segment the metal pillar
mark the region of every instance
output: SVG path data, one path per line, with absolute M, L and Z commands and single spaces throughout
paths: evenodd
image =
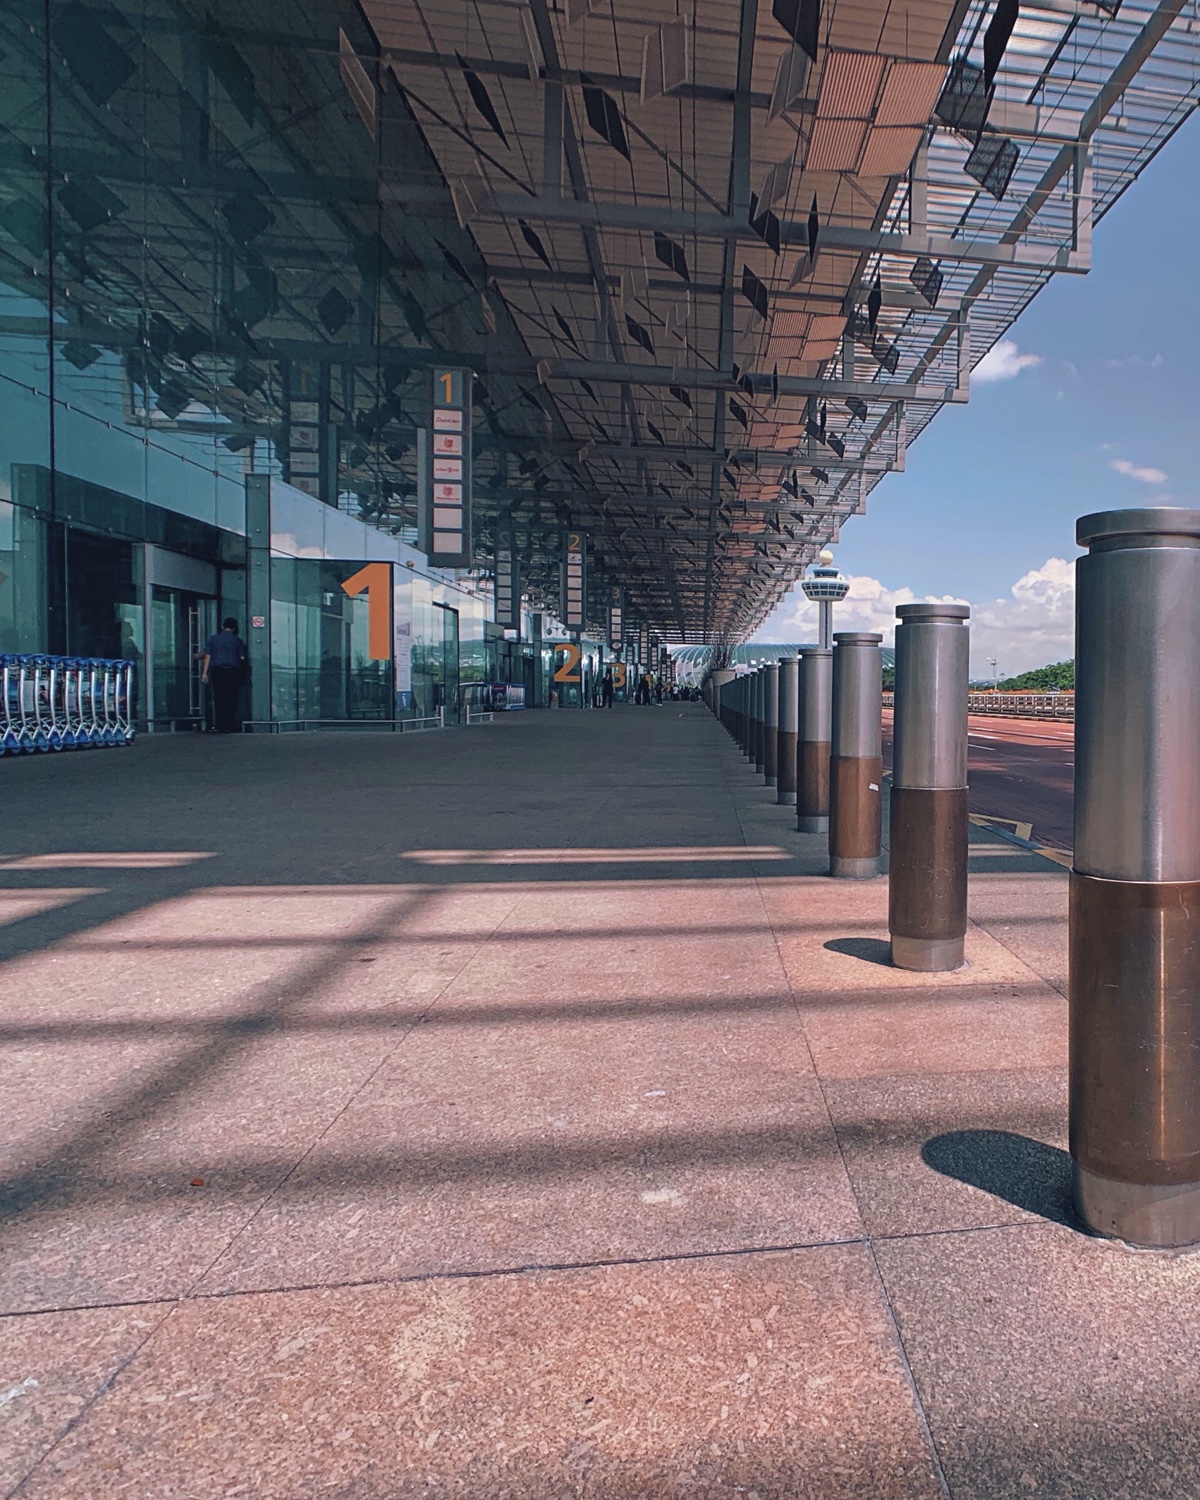
M 763 734 L 763 756 L 764 778 L 766 786 L 775 787 L 777 778 L 777 740 L 779 713 L 779 670 L 777 662 L 767 665 L 763 670 L 764 689 Z
M 755 772 L 761 774 L 764 770 L 765 763 L 764 754 L 765 689 L 765 671 L 760 667 L 753 675 L 753 723 L 752 744 L 750 757 L 753 761 Z
M 246 639 L 248 660 L 250 719 L 262 722 L 272 719 L 271 580 L 271 478 L 264 474 L 252 474 L 245 477 L 247 560 L 247 626 Z
M 967 699 L 969 680 L 969 606 L 934 602 L 897 606 L 894 760 L 890 808 L 889 925 L 893 963 L 902 968 L 921 971 L 949 971 L 963 966 L 967 913 Z
M 880 874 L 882 819 L 882 671 L 881 634 L 841 631 L 834 636 L 833 667 L 833 728 L 830 769 L 830 875 L 841 878 L 871 878 Z
M 730 729 L 730 709 L 727 685 L 733 681 L 734 673 L 727 669 L 716 669 L 709 676 L 710 706 L 713 712 L 726 729 Z
M 1096 1232 L 1141 1246 L 1176 1247 L 1200 1242 L 1200 511 L 1158 508 L 1090 514 L 1077 524 L 1077 542 L 1090 551 L 1077 562 L 1074 858 L 1070 902 L 1070 1137 L 1078 1212 Z
M 797 831 L 805 833 L 826 833 L 829 827 L 829 796 L 832 725 L 832 649 L 806 648 L 799 659 L 799 690 L 800 716 L 797 755 Z
M 818 603 L 819 614 L 818 643 L 822 648 L 831 649 L 833 644 L 832 619 L 833 601 L 828 599 L 821 599 Z
M 796 804 L 797 768 L 799 662 L 796 657 L 782 658 L 779 665 L 777 752 L 777 802 L 781 804 Z

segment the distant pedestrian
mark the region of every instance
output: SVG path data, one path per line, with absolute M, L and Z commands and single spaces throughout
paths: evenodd
M 241 728 L 238 716 L 239 701 L 248 659 L 247 647 L 238 634 L 238 621 L 228 616 L 223 622 L 222 630 L 209 638 L 202 665 L 202 683 L 211 684 L 216 733 L 237 733 Z
M 606 669 L 602 681 L 602 707 L 611 708 L 614 703 L 614 681 L 611 669 Z

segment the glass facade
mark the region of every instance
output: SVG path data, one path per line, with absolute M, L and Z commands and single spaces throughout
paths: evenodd
M 491 319 L 464 287 L 462 259 L 449 252 L 442 223 L 412 212 L 395 186 L 440 183 L 410 112 L 356 6 L 336 0 L 282 0 L 260 16 L 229 0 L 7 0 L 0 18 L 0 651 L 125 657 L 139 662 L 137 718 L 162 730 L 212 724 L 200 674 L 205 641 L 232 614 L 251 647 L 251 677 L 269 678 L 268 713 L 277 720 L 460 716 L 495 681 L 535 682 L 532 649 L 507 641 L 490 621 L 490 598 L 464 577 L 436 572 L 414 548 L 415 437 L 432 348 L 439 341 L 482 357 Z M 250 609 L 247 479 L 270 479 L 269 603 Z M 391 569 L 386 598 L 342 588 L 368 562 Z M 372 611 L 387 606 L 390 648 L 385 658 L 372 648 Z

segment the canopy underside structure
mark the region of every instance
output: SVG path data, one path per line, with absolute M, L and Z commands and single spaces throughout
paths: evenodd
M 1 18 L 0 337 L 49 336 L 72 403 L 140 425 L 155 443 L 216 445 L 221 462 L 268 468 L 396 535 L 417 536 L 418 442 L 436 366 L 473 371 L 474 560 L 488 575 L 501 526 L 513 539 L 532 606 L 556 611 L 564 529 L 587 535 L 590 625 L 603 632 L 606 602 L 621 589 L 626 623 L 680 644 L 748 638 L 947 401 L 968 400 L 972 370 L 1049 278 L 1087 272 L 1095 224 L 1195 107 L 1200 56 L 1199 0 L 693 0 L 271 0 L 110 0 L 54 6 L 45 32 L 42 0 L 15 0 Z M 52 201 L 43 203 L 46 120 L 53 114 Z M 49 104 L 29 82 L 45 73 L 54 81 Z
M 827 0 L 816 6 L 711 0 L 688 7 L 650 1 L 570 0 L 565 8 L 472 0 L 367 0 L 380 48 L 445 179 L 446 194 L 406 200 L 445 214 L 448 199 L 477 253 L 482 298 L 503 301 L 530 356 L 526 387 L 545 412 L 544 429 L 500 456 L 493 476 L 502 514 L 533 524 L 551 514 L 586 530 L 604 575 L 626 588 L 627 610 L 672 640 L 741 639 L 753 631 L 886 473 L 903 468 L 906 448 L 945 403 L 968 400 L 971 370 L 1052 275 L 1089 269 L 1092 228 L 1196 103 L 1196 18 L 1176 0 L 1152 8 L 1125 3 L 1115 12 L 1077 0 L 1010 7 L 936 0 Z M 814 59 L 793 38 L 816 35 Z

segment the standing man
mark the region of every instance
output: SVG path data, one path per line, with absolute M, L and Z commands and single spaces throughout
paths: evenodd
M 203 662 L 202 682 L 208 684 L 211 680 L 216 733 L 235 733 L 241 731 L 238 716 L 239 697 L 248 659 L 247 647 L 237 634 L 238 624 L 236 618 L 228 617 L 223 621 L 223 629 L 209 638 Z
M 602 707 L 611 708 L 614 702 L 614 682 L 611 667 L 605 669 L 602 681 Z

